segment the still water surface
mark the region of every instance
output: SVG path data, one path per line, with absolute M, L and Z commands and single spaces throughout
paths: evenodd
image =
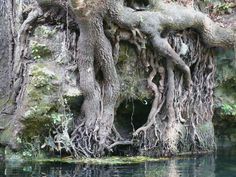
M 54 163 L 9 163 L 0 162 L 0 177 L 160 177 L 205 177 L 236 177 L 236 149 L 230 149 L 218 150 L 217 154 L 205 155 L 198 156 L 178 159 L 178 158 L 173 159 L 164 161 L 156 162 L 147 162 L 138 164 L 116 165 L 96 165 L 80 164 Z

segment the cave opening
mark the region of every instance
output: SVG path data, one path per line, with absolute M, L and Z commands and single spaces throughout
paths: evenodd
M 117 130 L 124 139 L 131 139 L 132 137 L 132 133 L 140 127 L 146 123 L 149 113 L 151 109 L 151 102 L 150 100 L 146 100 L 140 101 L 142 100 L 136 100 L 132 99 L 130 100 L 126 100 L 121 103 L 118 108 L 116 114 L 115 121 L 115 125 Z
M 124 140 L 132 140 L 132 133 L 146 123 L 152 104 L 152 100 L 140 100 L 130 99 L 128 100 L 124 100 L 119 106 L 116 112 L 115 121 L 115 125 L 116 129 Z M 127 156 L 133 156 L 137 155 L 139 146 L 137 148 L 134 144 L 132 145 L 120 145 L 116 146 L 113 150 L 112 155 Z
M 68 96 L 64 98 L 67 100 L 67 104 L 70 111 L 73 115 L 75 118 L 79 116 L 81 109 L 84 99 L 85 98 L 81 95 L 77 96 Z

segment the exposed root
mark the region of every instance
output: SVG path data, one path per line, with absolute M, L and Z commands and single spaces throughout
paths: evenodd
M 144 149 L 150 148 L 146 141 L 146 134 L 152 127 L 153 126 L 154 127 L 155 139 L 159 139 L 158 133 L 159 133 L 158 127 L 156 127 L 157 122 L 156 121 L 157 115 L 160 111 L 161 110 L 163 105 L 164 105 L 165 99 L 162 99 L 163 85 L 164 80 L 165 78 L 165 74 L 162 67 L 155 63 L 154 62 L 154 57 L 151 55 L 149 55 L 150 59 L 150 65 L 152 68 L 152 70 L 147 80 L 148 84 L 148 88 L 152 90 L 154 94 L 154 99 L 152 105 L 147 121 L 144 126 L 141 127 L 136 130 L 133 134 L 134 137 L 136 137 L 143 133 Z M 159 82 L 159 88 L 153 81 L 157 73 L 157 67 L 161 77 L 159 78 L 161 78 Z
M 117 141 L 106 148 L 109 150 L 112 150 L 115 146 L 122 145 L 133 145 L 133 141 Z
M 187 83 L 187 88 L 190 89 L 192 85 L 191 75 L 190 70 L 189 68 L 176 52 L 174 51 L 168 42 L 167 39 L 164 39 L 160 37 L 158 35 L 154 37 L 152 41 L 154 47 L 158 49 L 160 52 L 162 54 L 169 60 L 175 65 L 184 73 L 185 77 L 186 85 Z
M 18 49 L 16 49 L 16 57 L 14 61 L 14 66 L 13 70 L 15 71 L 16 77 L 20 70 L 20 59 L 21 61 L 24 57 L 24 51 L 26 47 L 27 41 L 26 42 L 27 37 L 27 33 L 30 27 L 37 19 L 39 17 L 43 15 L 42 10 L 38 7 L 34 7 L 36 8 L 32 9 L 28 15 L 27 19 L 24 21 L 19 30 L 17 36 Z

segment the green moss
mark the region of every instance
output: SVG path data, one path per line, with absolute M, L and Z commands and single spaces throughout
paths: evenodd
M 215 112 L 215 124 L 218 124 L 217 121 L 224 121 L 225 123 L 229 121 L 235 122 L 236 118 L 236 91 L 235 93 L 236 87 L 236 67 L 234 58 L 235 56 L 234 50 L 227 50 L 223 52 L 220 50 L 216 53 L 217 59 L 217 76 L 216 74 L 217 87 L 215 90 L 215 95 L 217 102 Z
M 221 114 L 223 115 L 234 116 L 236 119 L 236 104 L 224 104 L 226 103 L 222 104 L 221 109 Z
M 150 92 L 147 91 L 145 79 L 148 77 L 147 74 L 142 66 L 141 62 L 139 61 L 134 47 L 128 43 L 121 43 L 120 48 L 120 55 L 118 60 L 117 69 L 120 76 L 121 79 L 122 77 L 121 84 L 121 91 L 122 89 L 121 96 L 123 98 L 134 98 L 140 100 L 144 103 L 149 97 L 150 99 Z M 140 65 L 140 67 L 136 67 L 136 65 Z
M 5 150 L 5 159 L 10 162 L 17 163 L 21 163 L 25 160 L 24 159 L 21 153 L 19 152 L 13 152 L 10 148 L 6 147 Z
M 130 57 L 134 56 L 134 55 L 131 50 L 130 51 L 128 45 L 121 45 L 120 50 L 121 52 L 120 53 L 118 62 L 121 62 L 119 63 L 123 62 L 127 62 L 127 61 Z
M 31 46 L 31 51 L 33 58 L 33 59 L 38 60 L 45 58 L 47 58 L 51 56 L 52 55 L 52 51 L 49 49 L 47 45 L 38 43 L 39 42 L 33 42 Z
M 4 131 L 1 132 L 0 140 L 1 144 L 11 144 L 9 143 L 14 142 L 13 140 L 14 136 L 13 138 L 12 133 L 14 130 L 15 129 L 11 126 L 7 126 L 4 130 Z
M 45 150 L 61 151 L 64 148 L 63 150 L 72 145 L 70 144 L 68 145 L 64 137 L 69 137 L 69 132 L 73 127 L 72 121 L 74 112 L 70 110 L 69 106 L 65 100 L 65 96 L 61 93 L 62 87 L 61 82 L 61 76 L 56 70 L 54 74 L 55 67 L 48 66 L 48 62 L 41 62 L 39 63 L 35 63 L 30 69 L 30 74 L 29 83 L 27 86 L 26 91 L 28 96 L 26 100 L 24 119 L 22 121 L 24 128 L 21 135 L 21 143 L 23 148 L 22 152 L 25 157 L 28 158 L 38 157 L 42 155 L 42 148 Z M 71 98 L 73 101 L 77 101 L 77 99 L 81 94 L 78 89 L 74 89 L 67 87 L 67 99 Z M 61 148 L 57 147 L 59 141 L 64 146 Z
M 40 26 L 36 28 L 34 32 L 34 36 L 35 35 L 46 38 L 52 38 L 55 33 L 56 33 L 56 29 L 48 26 Z
M 43 159 L 36 159 L 33 161 L 42 162 L 58 162 L 73 163 L 77 163 L 94 164 L 107 164 L 111 165 L 126 164 L 131 164 L 147 162 L 155 162 L 163 160 L 166 160 L 166 158 L 151 158 L 142 156 L 128 157 L 121 157 L 113 156 L 113 157 L 95 158 L 83 158 L 79 159 L 65 158 L 61 158 Z
M 35 66 L 32 71 L 31 73 L 32 77 L 30 85 L 28 87 L 28 92 L 30 100 L 30 101 L 34 101 L 37 102 L 42 101 L 42 100 L 45 96 L 50 95 L 56 91 L 57 89 L 57 87 L 52 84 L 52 81 L 57 79 L 54 73 L 53 73 L 45 68 L 46 67 Z
M 21 136 L 30 141 L 30 139 L 36 136 L 40 136 L 42 137 L 47 135 L 49 131 L 52 126 L 54 121 L 51 115 L 56 113 L 54 112 L 58 112 L 60 105 L 58 101 L 53 101 L 53 99 L 57 100 L 57 94 L 56 90 L 58 90 L 58 86 L 53 85 L 52 81 L 57 80 L 57 78 L 54 73 L 49 70 L 44 66 L 40 65 L 37 65 L 32 68 L 31 74 L 30 72 L 31 77 L 31 81 L 27 88 L 28 96 L 27 105 L 27 109 L 24 116 L 24 120 L 22 122 L 24 125 L 24 129 Z

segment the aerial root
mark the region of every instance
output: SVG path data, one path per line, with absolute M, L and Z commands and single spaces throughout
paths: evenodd
M 143 145 L 145 150 L 149 149 L 148 143 L 146 139 L 147 133 L 150 129 L 151 131 L 151 127 L 154 126 L 155 142 L 153 146 L 154 147 L 157 143 L 159 139 L 160 130 L 159 129 L 157 126 L 156 121 L 157 116 L 163 106 L 165 102 L 165 99 L 163 99 L 163 85 L 165 77 L 165 75 L 164 68 L 159 65 L 157 61 L 154 61 L 154 56 L 149 54 L 150 60 L 149 62 L 152 69 L 147 80 L 148 86 L 149 89 L 152 90 L 152 91 L 154 95 L 154 101 L 153 101 L 151 110 L 149 114 L 148 119 L 145 125 L 137 129 L 133 134 L 134 137 L 140 136 L 142 131 L 143 141 Z M 157 84 L 153 82 L 153 80 L 157 74 L 157 72 L 160 76 L 160 79 L 158 87 Z
M 163 38 L 162 38 L 158 35 L 156 35 L 153 39 L 152 41 L 153 45 L 163 56 L 167 58 L 167 60 L 171 60 L 172 63 L 184 73 L 185 81 L 186 81 L 186 85 L 189 90 L 191 90 L 192 84 L 191 73 L 190 69 L 180 57 L 172 48 L 168 42 L 167 39 Z

